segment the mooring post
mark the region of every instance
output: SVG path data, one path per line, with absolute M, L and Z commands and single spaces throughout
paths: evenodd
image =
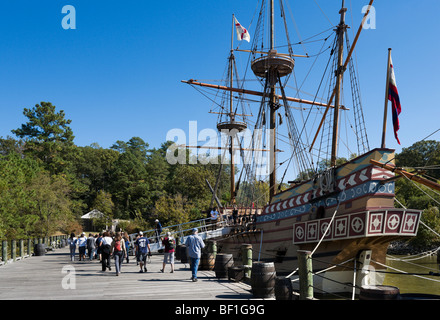
M 313 281 L 312 264 L 311 253 L 310 251 L 298 250 L 299 275 L 300 287 L 300 300 L 306 300 L 313 299 Z
M 244 266 L 244 272 L 245 280 L 250 280 L 251 276 L 252 262 L 252 245 L 250 244 L 242 244 L 241 249 L 243 268 Z
M 12 240 L 11 241 L 11 257 L 12 261 L 16 262 L 16 240 L 14 239 Z
M 6 265 L 8 258 L 7 260 L 8 256 L 8 242 L 7 240 L 3 240 L 2 243 L 2 260 Z
M 215 262 L 217 254 L 217 242 L 215 240 L 211 240 L 210 239 L 209 244 L 208 252 L 212 253 L 212 254 L 214 261 Z
M 30 256 L 31 256 L 32 240 L 31 238 L 28 238 L 27 243 L 27 255 Z
M 19 241 L 19 252 L 20 258 L 22 258 L 23 260 L 24 254 L 24 241 L 25 240 L 21 239 Z

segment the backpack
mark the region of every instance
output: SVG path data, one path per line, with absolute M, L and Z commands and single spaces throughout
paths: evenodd
M 106 254 L 110 254 L 111 250 L 111 246 L 107 244 L 105 244 L 104 246 L 103 244 L 102 253 Z
M 115 241 L 115 245 L 114 247 L 115 251 L 121 251 L 122 249 L 121 245 L 121 241 L 119 240 L 117 241 Z
M 75 238 L 71 239 L 73 238 L 69 238 L 70 246 L 70 248 L 76 247 L 76 245 L 77 239 Z
M 168 245 L 170 250 L 175 249 L 175 241 L 172 239 L 168 239 Z
M 92 248 L 93 246 L 93 239 L 91 238 L 87 238 L 87 246 L 88 248 Z

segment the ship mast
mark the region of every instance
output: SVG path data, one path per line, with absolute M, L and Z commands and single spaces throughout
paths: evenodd
M 271 136 L 270 147 L 271 153 L 270 158 L 269 167 L 271 171 L 270 173 L 269 184 L 270 185 L 269 196 L 270 202 L 275 195 L 276 189 L 276 164 L 277 156 L 275 151 L 276 149 L 276 108 L 277 102 L 275 89 L 276 81 L 273 80 L 274 74 L 269 76 L 273 78 L 269 81 L 270 85 L 270 132 Z M 274 0 L 271 0 L 270 5 L 270 48 L 269 52 L 273 52 L 275 46 L 274 27 Z
M 277 83 L 281 83 L 281 78 L 290 75 L 293 71 L 295 61 L 290 55 L 278 54 L 275 48 L 274 11 L 274 0 L 270 0 L 270 28 L 269 32 L 270 38 L 270 45 L 269 52 L 261 57 L 256 59 L 251 62 L 251 68 L 255 75 L 265 80 L 263 96 L 268 98 L 268 104 L 270 116 L 269 123 L 270 154 L 269 155 L 269 201 L 272 200 L 276 193 L 276 169 L 277 157 L 276 152 L 277 148 L 276 139 L 276 115 L 277 111 L 281 106 L 278 102 L 279 98 L 286 102 L 287 98 L 282 87 L 281 90 L 281 96 L 276 94 L 276 87 Z
M 343 59 L 344 41 L 344 37 L 347 26 L 345 23 L 345 17 L 347 9 L 345 7 L 345 0 L 342 0 L 342 7 L 339 13 L 341 14 L 340 23 L 336 30 L 338 38 L 338 63 L 336 73 L 335 103 L 334 113 L 333 132 L 332 139 L 331 160 L 330 164 L 332 167 L 336 166 L 337 153 L 338 145 L 339 123 L 339 107 L 341 99 L 341 92 L 343 77 L 344 70 Z
M 218 131 L 222 133 L 226 133 L 229 135 L 230 143 L 229 151 L 230 155 L 230 193 L 231 197 L 230 200 L 232 204 L 236 203 L 235 171 L 235 162 L 234 155 L 235 151 L 234 144 L 234 140 L 237 133 L 242 131 L 246 129 L 247 125 L 243 122 L 237 122 L 235 118 L 236 114 L 233 108 L 233 91 L 229 91 L 229 113 L 226 114 L 229 118 L 228 121 L 218 123 L 217 126 Z M 234 20 L 234 15 L 232 15 L 232 24 L 231 43 L 231 47 L 229 59 L 229 87 L 232 88 L 233 86 L 233 72 L 235 64 L 235 59 L 233 47 L 234 33 L 234 29 L 235 25 Z
M 231 203 L 234 204 L 236 203 L 235 178 L 235 171 L 234 152 L 235 154 L 234 147 L 234 133 L 230 135 L 230 151 L 229 149 L 231 161 L 230 170 L 230 185 Z M 229 60 L 230 76 L 230 87 L 233 87 L 233 70 L 234 62 L 235 58 L 233 49 L 234 29 L 234 14 L 232 17 L 232 22 L 231 45 L 231 51 Z M 229 115 L 231 124 L 235 122 L 235 115 L 233 111 L 233 94 L 231 90 L 230 95 L 230 113 Z

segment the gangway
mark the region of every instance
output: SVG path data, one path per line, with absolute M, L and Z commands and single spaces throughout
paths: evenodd
M 160 239 L 161 237 L 165 237 L 167 232 L 170 232 L 173 238 L 179 239 L 180 243 L 185 243 L 188 236 L 192 234 L 192 229 L 197 227 L 199 236 L 204 240 L 219 238 L 230 233 L 230 227 L 225 220 L 214 222 L 209 218 L 206 218 L 169 226 L 162 227 L 162 233 L 158 235 L 156 233 L 156 229 L 153 229 L 142 231 L 145 237 L 149 238 L 151 252 L 157 252 L 164 248 Z M 129 235 L 132 242 L 136 240 L 137 232 Z

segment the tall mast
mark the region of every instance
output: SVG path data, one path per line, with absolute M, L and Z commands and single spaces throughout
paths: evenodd
M 345 23 L 345 17 L 347 9 L 345 7 L 345 0 L 342 0 L 342 8 L 339 12 L 341 16 L 339 24 L 336 31 L 338 36 L 338 64 L 336 72 L 337 81 L 336 79 L 335 98 L 334 118 L 333 129 L 332 145 L 331 160 L 330 166 L 336 166 L 337 153 L 338 145 L 339 123 L 339 109 L 341 97 L 341 92 L 344 69 L 343 60 L 343 55 L 345 32 L 347 26 Z
M 270 173 L 269 182 L 270 186 L 269 195 L 270 201 L 276 193 L 276 162 L 277 158 L 276 151 L 276 105 L 277 100 L 276 95 L 276 87 L 275 72 L 271 72 L 267 75 L 272 79 L 269 79 L 270 95 L 270 149 L 272 154 L 269 155 L 270 159 L 269 165 Z M 274 25 L 274 0 L 271 0 L 270 5 L 270 51 L 268 52 L 273 52 L 275 46 Z
M 230 151 L 229 149 L 231 159 L 230 178 L 230 184 L 231 204 L 235 204 L 236 201 L 235 196 L 235 177 L 234 146 L 234 135 L 230 135 Z M 231 43 L 231 47 L 229 63 L 230 72 L 230 87 L 233 88 L 233 74 L 234 60 L 235 58 L 233 49 L 234 29 L 235 22 L 234 15 L 232 15 L 232 22 Z M 233 93 L 231 90 L 230 95 L 230 122 L 233 123 L 235 122 L 235 117 L 233 109 Z

